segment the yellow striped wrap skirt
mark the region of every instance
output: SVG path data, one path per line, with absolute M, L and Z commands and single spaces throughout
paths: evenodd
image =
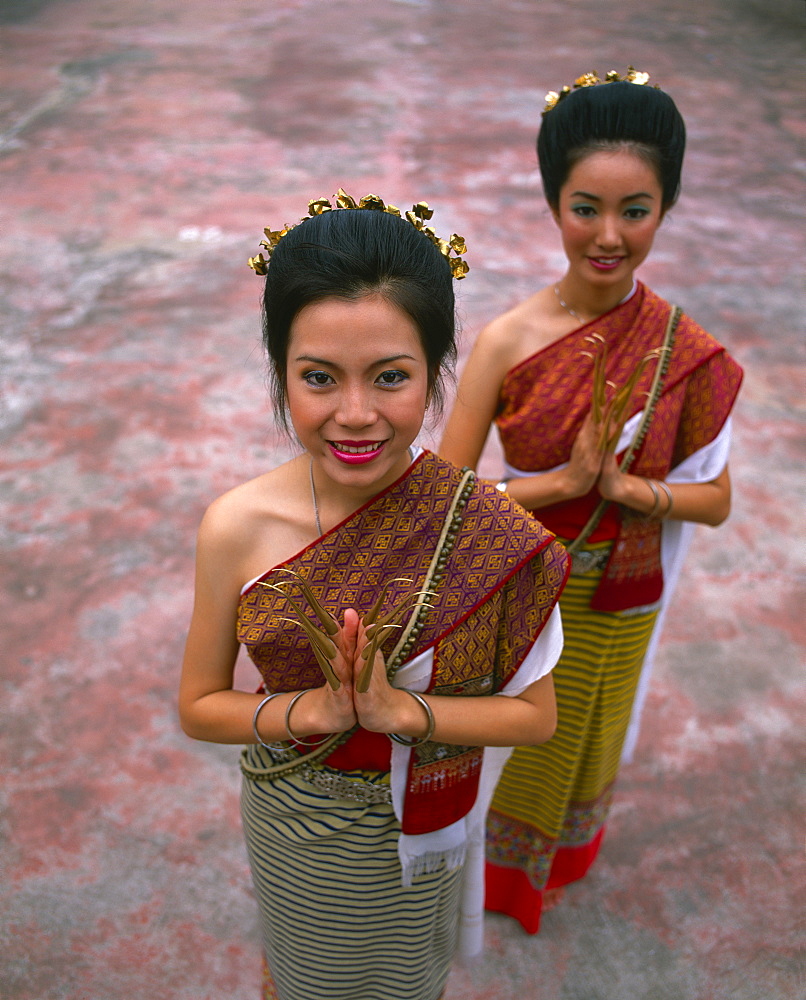
M 328 798 L 296 772 L 270 780 L 243 779 L 241 801 L 242 820 L 260 913 L 268 973 L 264 997 L 289 1000 L 440 1000 L 456 946 L 462 868 L 416 876 L 413 886 L 403 889 L 397 850 L 400 827 L 390 804 Z M 251 770 L 271 768 L 271 756 L 257 744 L 246 748 L 245 758 Z
M 556 853 L 564 848 L 578 848 L 592 843 L 602 830 L 607 816 L 640 673 L 657 615 L 657 609 L 638 613 L 592 612 L 590 602 L 601 575 L 601 570 L 570 577 L 560 601 L 565 647 L 553 674 L 558 710 L 558 728 L 551 740 L 541 746 L 516 748 L 505 767 L 492 802 L 487 831 L 487 860 L 493 864 L 523 870 L 534 890 L 545 888 Z

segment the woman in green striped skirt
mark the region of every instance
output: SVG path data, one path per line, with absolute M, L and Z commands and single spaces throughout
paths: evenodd
M 461 237 L 443 241 L 424 222 L 431 212 L 423 202 L 404 215 L 372 194 L 357 203 L 341 190 L 334 201 L 311 201 L 308 217 L 295 227 L 266 231 L 269 261 L 260 254 L 249 263 L 265 277 L 264 329 L 278 417 L 292 426 L 301 452 L 287 463 L 230 491 L 209 507 L 199 532 L 195 600 L 180 685 L 180 718 L 189 736 L 224 743 L 242 742 L 242 817 L 264 934 L 266 998 L 297 1000 L 439 1000 L 457 947 L 470 955 L 481 947 L 484 825 L 491 793 L 512 744 L 539 745 L 553 734 L 556 717 L 551 671 L 563 645 L 557 601 L 567 576 L 568 557 L 554 536 L 502 493 L 415 444 L 427 407 L 440 399 L 440 375 L 455 353 L 453 279 L 467 271 Z M 262 676 L 258 694 L 233 690 L 233 666 L 242 643 Z
M 556 902 L 565 885 L 583 877 L 599 849 L 621 754 L 634 740 L 639 712 L 659 625 L 695 522 L 717 526 L 729 513 L 731 490 L 728 466 L 730 415 L 742 378 L 741 369 L 713 337 L 634 277 L 679 191 L 686 126 L 671 97 L 630 67 L 625 75 L 587 73 L 559 92 L 549 92 L 538 139 L 538 154 L 545 195 L 567 258 L 566 273 L 482 329 L 465 368 L 439 453 L 451 461 L 475 467 L 493 422 L 498 428 L 507 465 L 502 487 L 570 545 L 574 573 L 561 603 L 567 645 L 555 673 L 559 717 L 556 737 L 544 747 L 518 748 L 508 763 L 491 807 L 488 834 L 487 907 L 516 917 L 529 933 L 538 931 L 542 906 Z

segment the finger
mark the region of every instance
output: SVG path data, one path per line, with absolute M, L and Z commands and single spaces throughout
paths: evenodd
M 339 689 L 340 681 L 337 675 L 333 670 L 332 661 L 322 654 L 316 645 L 313 645 L 312 648 L 316 658 L 327 682 L 334 691 Z
M 339 655 L 335 661 L 332 661 L 332 667 L 336 676 L 341 683 L 343 687 L 347 689 L 347 697 L 352 698 L 353 674 L 353 664 L 352 659 L 346 659 L 343 655 Z
M 271 572 L 287 574 L 300 586 L 307 601 L 319 620 L 328 635 L 335 636 L 338 631 L 338 624 L 335 618 L 322 606 L 305 580 L 300 574 L 286 567 L 280 567 Z M 287 595 L 285 590 L 278 588 L 281 592 Z
M 356 647 L 358 638 L 359 618 L 358 613 L 353 609 L 346 609 L 343 615 L 343 622 L 340 628 L 337 642 L 341 656 L 346 662 L 352 674 L 352 665 L 356 655 Z
M 355 664 L 355 689 L 357 693 L 365 693 L 369 688 L 375 666 L 377 645 L 377 641 L 373 640 L 369 644 L 356 659 Z
M 378 646 L 383 637 L 381 633 L 376 633 L 372 640 L 367 644 L 356 658 L 355 665 L 355 692 L 360 693 L 366 693 L 372 684 L 373 679 L 377 678 L 382 684 L 386 681 L 386 667 L 384 657 Z

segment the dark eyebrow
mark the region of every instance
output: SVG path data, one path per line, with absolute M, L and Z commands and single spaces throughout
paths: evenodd
M 401 354 L 384 358 L 372 363 L 371 367 L 381 366 L 393 363 L 402 360 L 407 360 L 416 361 L 417 359 L 407 354 Z M 306 362 L 333 367 L 337 367 L 334 362 L 327 359 L 318 358 L 307 355 L 301 355 L 293 359 L 297 362 Z
M 646 198 L 651 200 L 655 199 L 653 195 L 647 192 L 638 192 L 622 198 L 622 201 L 629 201 L 638 198 Z M 596 201 L 600 201 L 601 198 L 593 194 L 582 191 L 576 191 L 571 194 L 571 197 L 583 197 L 589 200 Z

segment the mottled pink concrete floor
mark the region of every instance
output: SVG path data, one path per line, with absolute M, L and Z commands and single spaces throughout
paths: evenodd
M 701 529 L 669 621 L 635 763 L 625 770 L 600 863 L 531 939 L 503 917 L 489 920 L 486 959 L 451 976 L 448 1000 L 787 1000 L 799 994 L 798 916 L 803 914 L 803 545 L 800 466 L 804 428 L 802 287 L 804 188 L 794 169 L 802 155 L 803 5 L 795 0 L 620 0 L 483 0 L 226 0 L 5 0 L 0 6 L 0 242 L 2 406 L 2 884 L 0 888 L 0 995 L 6 1000 L 253 1000 L 258 984 L 259 938 L 237 815 L 237 750 L 193 743 L 179 732 L 174 705 L 179 660 L 190 607 L 195 526 L 211 498 L 287 455 L 267 412 L 257 319 L 258 284 L 245 264 L 266 224 L 294 220 L 311 196 L 374 191 L 400 205 L 424 198 L 436 206 L 438 231 L 457 229 L 469 240 L 472 275 L 460 286 L 466 348 L 484 321 L 561 272 L 562 256 L 539 192 L 532 149 L 543 93 L 589 69 L 646 68 L 674 94 L 690 126 L 684 193 L 641 276 L 712 330 L 747 368 L 736 424 L 734 515 L 718 532 Z M 497 472 L 494 443 L 483 470 Z

